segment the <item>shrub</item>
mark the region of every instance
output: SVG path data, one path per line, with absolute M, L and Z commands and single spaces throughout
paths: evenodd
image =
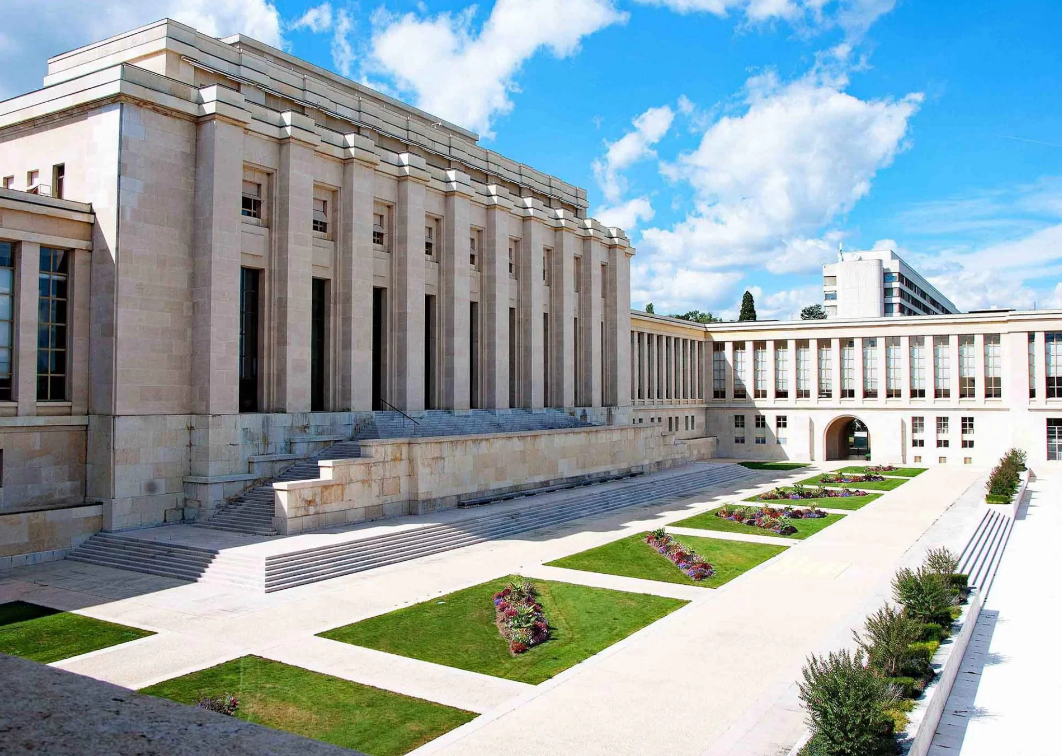
M 902 612 L 894 609 L 887 603 L 875 613 L 866 618 L 863 635 L 853 631 L 854 639 L 867 658 L 870 668 L 883 677 L 889 678 L 900 676 L 911 658 L 910 646 L 921 639 L 921 625 Z
M 812 655 L 803 670 L 803 681 L 798 684 L 800 699 L 808 715 L 808 723 L 815 741 L 814 752 L 829 756 L 877 756 L 894 752 L 893 720 L 887 712 L 897 701 L 894 689 L 864 665 L 862 652 L 851 653 L 845 649 L 822 658 Z
M 948 633 L 943 626 L 937 623 L 925 623 L 920 625 L 919 641 L 942 641 L 947 637 Z
M 884 679 L 887 683 L 893 686 L 897 694 L 905 699 L 914 699 L 919 697 L 925 689 L 926 682 L 923 678 L 919 678 L 907 676 L 899 676 Z
M 920 622 L 927 623 L 937 622 L 946 617 L 944 624 L 950 625 L 950 608 L 959 601 L 956 593 L 942 576 L 922 568 L 916 571 L 905 568 L 897 572 L 892 583 L 894 600 L 905 608 L 908 615 Z
M 956 572 L 959 562 L 959 558 L 944 546 L 938 549 L 930 549 L 927 553 L 923 563 L 924 567 L 929 571 L 933 572 L 940 575 L 950 575 Z
M 1018 471 L 1023 471 L 1026 469 L 1027 455 L 1025 451 L 1017 448 L 1012 448 L 1007 453 L 1004 458 L 1017 467 Z
M 932 663 L 932 658 L 941 644 L 936 640 L 911 643 L 908 650 L 909 656 L 906 665 L 903 669 L 903 674 L 909 676 L 930 680 L 933 676 Z
M 238 699 L 228 693 L 220 697 L 207 697 L 200 699 L 196 702 L 196 708 L 203 709 L 223 714 L 230 716 L 234 716 L 239 706 Z

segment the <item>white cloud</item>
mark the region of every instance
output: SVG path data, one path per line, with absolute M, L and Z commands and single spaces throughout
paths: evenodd
M 742 273 L 693 270 L 679 266 L 670 267 L 667 275 L 659 275 L 658 271 L 650 269 L 636 257 L 632 260 L 631 273 L 631 299 L 633 306 L 643 306 L 652 301 L 655 311 L 662 314 L 683 312 L 693 309 L 707 309 L 718 315 L 734 308 L 735 297 L 740 298 L 741 292 L 737 288 L 742 278 Z
M 652 147 L 665 136 L 673 121 L 674 114 L 670 106 L 651 107 L 633 120 L 634 129 L 615 142 L 608 143 L 605 155 L 593 163 L 594 175 L 605 196 L 606 202 L 615 203 L 619 201 L 627 189 L 626 181 L 621 172 L 640 160 L 656 157 Z
M 240 33 L 278 47 L 283 46 L 282 23 L 275 5 L 268 0 L 162 0 L 152 3 L 139 0 L 110 0 L 106 3 L 93 3 L 82 0 L 3 0 L 3 20 L 6 28 L 19 30 L 19 34 L 8 36 L 6 44 L 0 46 L 0 97 L 9 97 L 41 87 L 46 68 L 45 58 L 167 17 L 189 25 L 211 36 L 221 37 Z
M 336 70 L 343 75 L 349 77 L 353 76 L 354 51 L 349 36 L 353 28 L 353 21 L 346 9 L 340 9 L 336 14 L 330 52 Z
M 607 227 L 616 227 L 630 231 L 642 222 L 649 222 L 655 214 L 648 196 L 640 196 L 615 205 L 604 205 L 594 210 L 593 217 Z
M 375 28 L 371 40 L 372 64 L 377 71 L 393 78 L 400 89 L 412 95 L 416 105 L 431 113 L 489 136 L 493 120 L 513 109 L 511 94 L 517 90 L 515 79 L 522 65 L 542 49 L 562 58 L 576 53 L 582 38 L 611 25 L 625 22 L 629 14 L 617 10 L 611 0 L 497 0 L 488 18 L 478 30 L 474 25 L 476 5 L 461 12 L 425 16 L 412 13 L 396 16 L 381 11 L 374 15 Z
M 849 38 L 856 39 L 862 36 L 879 17 L 891 11 L 897 0 L 637 0 L 640 4 L 664 7 L 681 14 L 705 12 L 722 18 L 729 17 L 732 13 L 743 17 L 747 24 L 762 24 L 780 20 L 787 22 L 800 29 L 841 27 Z
M 330 3 L 326 2 L 320 5 L 312 7 L 306 10 L 304 14 L 290 24 L 288 28 L 292 30 L 299 30 L 304 29 L 314 33 L 320 33 L 331 29 L 333 21 L 333 11 Z

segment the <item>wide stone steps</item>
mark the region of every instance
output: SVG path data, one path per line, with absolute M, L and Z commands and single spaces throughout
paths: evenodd
M 265 591 L 270 592 L 406 561 L 520 533 L 552 526 L 630 506 L 648 503 L 673 496 L 693 493 L 706 487 L 734 481 L 749 474 L 746 469 L 737 465 L 721 465 L 711 470 L 632 484 L 622 489 L 598 492 L 547 504 L 532 504 L 453 523 L 423 527 L 331 546 L 267 557 L 265 571 Z
M 983 596 L 988 593 L 1013 528 L 1013 519 L 999 509 L 988 509 L 984 514 L 975 531 L 960 556 L 958 571 L 968 575 L 969 586 L 978 588 Z
M 107 533 L 97 533 L 77 547 L 67 558 L 73 561 L 198 582 L 214 582 L 261 590 L 264 585 L 264 561 L 208 549 L 154 541 Z

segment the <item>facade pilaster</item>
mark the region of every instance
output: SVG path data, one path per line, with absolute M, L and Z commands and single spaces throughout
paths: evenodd
M 508 254 L 509 232 L 509 217 L 507 193 L 503 186 L 489 185 L 488 189 L 491 202 L 487 205 L 485 237 L 481 265 L 482 347 L 482 365 L 481 388 L 484 407 L 498 409 L 509 408 L 509 350 L 510 336 L 508 328 L 509 293 Z
M 626 335 L 630 330 L 629 271 L 629 259 L 628 248 L 613 244 L 608 249 L 607 281 L 606 296 L 604 300 L 605 314 L 606 354 L 615 364 L 605 371 L 610 385 L 605 392 L 605 403 L 613 406 L 622 407 L 631 405 L 630 386 L 630 345 Z
M 583 333 L 580 340 L 584 369 L 580 371 L 583 384 L 580 394 L 580 401 L 584 406 L 601 407 L 601 376 L 602 370 L 601 361 L 602 343 L 601 339 L 602 305 L 602 280 L 600 266 L 603 255 L 601 242 L 590 233 L 583 239 L 582 270 L 582 290 L 580 294 L 580 328 Z
M 25 241 L 18 245 L 16 303 L 17 309 L 14 351 L 16 363 L 11 367 L 15 369 L 17 414 L 21 416 L 36 414 L 37 384 L 38 304 L 39 295 L 40 243 Z
M 425 409 L 425 234 L 425 188 L 428 177 L 422 158 L 406 153 L 399 155 L 404 175 L 399 177 L 395 213 L 395 240 L 392 264 L 392 311 L 394 355 L 393 368 L 393 384 L 395 388 L 395 406 L 404 411 L 417 411 Z
M 445 215 L 443 222 L 439 284 L 440 292 L 439 325 L 441 335 L 442 363 L 441 387 L 442 391 L 442 407 L 450 409 L 468 409 L 470 405 L 470 372 L 471 347 L 469 242 L 470 238 L 470 200 L 472 189 L 469 177 L 460 171 L 450 170 L 447 174 L 447 191 L 445 197 Z
M 545 347 L 543 323 L 543 307 L 545 292 L 543 281 L 544 227 L 540 209 L 533 206 L 529 197 L 521 200 L 521 209 L 524 214 L 523 231 L 518 260 L 518 280 L 519 302 L 517 316 L 520 374 L 520 382 L 517 388 L 518 407 L 539 408 L 544 407 L 544 371 Z
M 565 216 L 560 227 L 555 231 L 555 246 L 552 258 L 550 297 L 550 338 L 552 343 L 551 356 L 551 392 L 553 396 L 548 399 L 551 406 L 568 407 L 575 406 L 576 387 L 575 382 L 575 324 L 576 315 L 574 282 L 578 238 L 574 235 L 573 218 Z

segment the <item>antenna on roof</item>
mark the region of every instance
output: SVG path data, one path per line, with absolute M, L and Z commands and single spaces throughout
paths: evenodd
M 838 262 L 843 261 L 843 242 L 839 241 L 838 244 Z

